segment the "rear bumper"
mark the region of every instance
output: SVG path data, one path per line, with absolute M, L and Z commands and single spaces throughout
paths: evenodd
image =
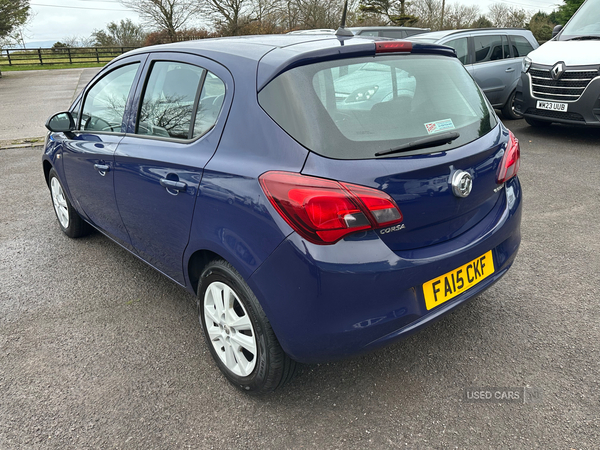
M 529 74 L 521 74 L 521 78 L 517 86 L 517 92 L 515 98 L 515 110 L 527 118 L 531 118 L 536 120 L 573 125 L 585 126 L 600 127 L 600 77 L 591 82 L 578 100 L 573 102 L 568 102 L 568 112 L 563 112 L 542 110 L 537 108 L 537 101 L 542 99 L 536 98 L 532 95 L 530 85 L 531 79 Z
M 518 178 L 506 183 L 505 191 L 512 193 L 503 196 L 491 213 L 475 227 L 452 240 L 426 248 L 393 253 L 373 232 L 355 235 L 330 246 L 319 246 L 307 242 L 293 232 L 248 280 L 261 303 L 284 350 L 297 361 L 308 363 L 321 362 L 345 357 L 378 348 L 406 336 L 431 323 L 461 304 L 483 292 L 503 276 L 512 264 L 520 245 L 521 192 Z M 428 311 L 425 305 L 422 284 L 461 266 L 488 252 L 491 248 L 493 254 L 495 273 L 456 297 Z

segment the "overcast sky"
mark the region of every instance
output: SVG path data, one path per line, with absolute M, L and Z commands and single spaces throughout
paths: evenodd
M 52 43 L 68 37 L 89 37 L 94 30 L 104 29 L 109 22 L 130 18 L 136 23 L 140 22 L 139 15 L 121 5 L 118 0 L 32 0 L 30 4 L 35 15 L 27 32 L 28 42 L 52 41 Z M 550 13 L 562 0 L 447 0 L 446 3 L 461 3 L 467 5 L 478 5 L 482 13 L 486 13 L 489 5 L 496 2 L 504 3 L 508 6 L 515 6 L 536 12 L 540 10 Z

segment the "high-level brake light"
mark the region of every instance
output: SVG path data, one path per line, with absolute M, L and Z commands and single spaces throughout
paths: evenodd
M 412 51 L 413 46 L 412 42 L 404 41 L 376 41 L 376 53 L 390 53 L 407 52 L 407 53 Z

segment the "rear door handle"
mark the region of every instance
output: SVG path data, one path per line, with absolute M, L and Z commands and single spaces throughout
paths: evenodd
M 187 184 L 183 182 L 170 180 L 162 178 L 160 181 L 161 186 L 162 186 L 168 190 L 183 191 L 185 191 L 187 187 Z
M 513 72 L 516 70 L 513 68 L 510 68 L 506 69 L 507 74 L 508 73 Z
M 109 165 L 101 164 L 94 164 L 94 168 L 98 171 L 101 176 L 105 176 L 106 174 L 110 169 Z

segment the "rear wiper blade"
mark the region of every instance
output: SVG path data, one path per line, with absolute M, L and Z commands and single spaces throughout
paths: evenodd
M 579 36 L 572 38 L 568 39 L 568 41 L 579 40 L 600 40 L 600 35 L 588 35 L 584 36 Z
M 393 148 L 375 153 L 375 156 L 380 156 L 414 150 L 430 147 L 439 146 L 450 143 L 455 140 L 460 136 L 460 132 L 449 132 L 427 137 L 398 146 Z

